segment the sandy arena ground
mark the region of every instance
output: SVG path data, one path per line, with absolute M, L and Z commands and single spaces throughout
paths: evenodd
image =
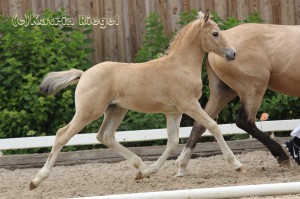
M 96 196 L 112 194 L 118 194 L 138 192 L 145 192 L 171 190 L 201 188 L 228 186 L 288 182 L 295 182 L 300 181 L 300 170 L 297 166 L 293 166 L 292 169 L 284 169 L 278 166 L 275 159 L 267 151 L 258 151 L 237 155 L 237 157 L 244 165 L 248 172 L 242 173 L 236 172 L 228 166 L 220 155 L 206 158 L 199 158 L 191 160 L 188 166 L 188 175 L 184 177 L 178 178 L 173 177 L 175 173 L 175 160 L 167 161 L 159 172 L 149 178 L 144 179 L 140 181 L 134 181 L 136 170 L 126 161 L 115 163 L 98 163 L 70 166 L 58 166 L 54 168 L 49 178 L 45 181 L 36 189 L 32 191 L 28 190 L 29 183 L 39 170 L 37 169 L 23 169 L 12 171 L 4 169 L 0 169 L 0 199 L 7 199 L 13 198 L 22 199 L 49 198 L 64 198 L 79 197 Z M 263 198 L 282 198 L 289 199 L 300 198 L 300 195 L 294 195 L 271 197 L 271 196 Z M 258 199 L 263 197 L 250 197 Z

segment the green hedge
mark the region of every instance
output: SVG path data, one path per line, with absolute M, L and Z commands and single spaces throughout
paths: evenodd
M 66 26 L 60 25 L 34 25 L 13 27 L 12 18 L 0 16 L 0 32 L 2 35 L 0 41 L 0 118 L 0 138 L 19 137 L 55 134 L 57 129 L 68 122 L 72 118 L 74 111 L 73 89 L 69 89 L 56 96 L 52 96 L 46 97 L 41 95 L 38 89 L 38 85 L 41 81 L 45 74 L 51 71 L 58 71 L 72 68 L 85 69 L 91 66 L 90 58 L 92 50 L 91 46 L 92 40 L 86 36 L 92 31 L 91 27 Z M 50 11 L 46 11 L 41 14 L 40 18 L 50 19 L 56 17 L 61 17 L 65 14 L 61 11 L 54 12 Z

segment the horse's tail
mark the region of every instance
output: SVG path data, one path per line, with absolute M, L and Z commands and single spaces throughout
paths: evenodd
M 83 73 L 83 71 L 75 69 L 72 69 L 68 71 L 55 72 L 51 72 L 47 74 L 44 78 L 42 82 L 39 86 L 40 90 L 42 93 L 47 95 L 59 93 L 58 92 L 61 90 L 65 88 L 70 85 L 78 82 L 80 78 Z

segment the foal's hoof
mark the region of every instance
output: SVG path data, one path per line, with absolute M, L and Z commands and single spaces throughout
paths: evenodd
M 29 188 L 31 190 L 35 189 L 36 187 L 31 181 Z
M 235 170 L 238 172 L 246 172 L 245 168 L 243 167 L 245 166 L 242 166 L 238 168 Z
M 150 176 L 143 176 L 140 170 L 136 175 L 135 180 L 140 180 L 146 177 L 146 178 L 150 178 Z
M 143 179 L 143 177 L 141 171 L 139 171 L 136 175 L 135 180 L 139 180 Z
M 179 170 L 175 176 L 176 177 L 182 177 L 186 176 L 186 170 L 184 169 L 179 169 Z

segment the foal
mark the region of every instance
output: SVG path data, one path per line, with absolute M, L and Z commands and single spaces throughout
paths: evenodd
M 241 107 L 236 125 L 241 128 L 265 145 L 277 160 L 280 166 L 289 167 L 290 163 L 289 157 L 284 150 L 281 145 L 257 128 L 255 124 L 255 118 L 266 90 L 268 89 L 293 96 L 300 97 L 300 91 L 299 87 L 300 83 L 300 26 L 293 26 L 262 24 L 244 24 L 222 32 L 226 38 L 237 49 L 239 56 L 234 62 L 225 62 L 220 58 L 209 52 L 207 66 L 210 90 L 210 98 L 204 110 L 214 119 L 229 101 L 239 95 Z M 188 162 L 200 136 L 204 133 L 206 127 L 195 121 L 191 134 L 187 143 L 176 163 L 178 170 L 177 176 L 182 176 L 186 174 L 186 167 Z
M 235 51 L 223 37 L 217 24 L 210 20 L 208 11 L 204 16 L 192 22 L 182 29 L 173 42 L 167 55 L 161 58 L 140 64 L 130 63 L 105 62 L 98 64 L 84 72 L 74 69 L 67 71 L 49 73 L 44 79 L 40 86 L 42 91 L 47 94 L 53 94 L 73 83 L 79 81 L 75 93 L 75 103 L 76 113 L 68 125 L 58 130 L 52 150 L 44 166 L 30 183 L 30 189 L 34 189 L 44 180 L 48 177 L 60 151 L 67 142 L 84 127 L 100 117 L 104 114 L 104 120 L 97 135 L 97 139 L 120 154 L 139 170 L 136 179 L 141 179 L 157 172 L 168 157 L 175 150 L 179 140 L 179 130 L 182 114 L 185 113 L 206 127 L 211 132 L 218 142 L 224 155 L 225 160 L 236 170 L 243 170 L 243 166 L 235 157 L 225 142 L 215 121 L 208 116 L 201 107 L 198 101 L 201 95 L 201 65 L 204 52 L 213 52 L 228 60 L 233 60 L 235 56 Z M 167 120 L 168 142 L 165 151 L 154 164 L 147 166 L 142 159 L 118 143 L 114 138 L 115 132 L 128 110 L 128 109 L 147 113 L 165 113 Z

